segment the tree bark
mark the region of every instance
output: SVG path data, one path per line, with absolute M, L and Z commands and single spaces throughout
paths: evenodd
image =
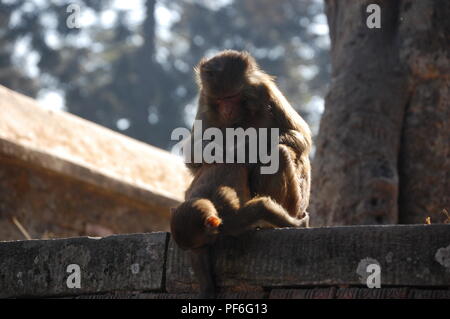
M 449 120 L 449 22 L 450 2 L 443 0 L 399 0 L 395 1 L 351 0 L 327 0 L 326 11 L 330 28 L 332 64 L 332 81 L 320 127 L 313 166 L 311 211 L 313 226 L 356 224 L 423 223 L 427 216 L 437 216 L 431 221 L 436 222 L 443 221 L 436 215 L 444 208 L 448 209 L 450 202 L 450 156 L 449 152 L 450 128 L 445 122 Z M 381 7 L 381 28 L 368 29 L 366 22 L 368 15 L 366 7 L 373 2 Z

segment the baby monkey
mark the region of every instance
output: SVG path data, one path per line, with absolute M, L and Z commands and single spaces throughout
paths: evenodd
M 193 182 L 186 192 L 186 201 L 173 210 L 171 222 L 171 233 L 178 246 L 183 249 L 189 250 L 193 269 L 200 286 L 200 298 L 215 298 L 215 286 L 209 249 L 219 235 L 227 235 L 236 236 L 248 230 L 258 227 L 309 227 L 309 217 L 307 213 L 303 214 L 302 218 L 293 217 L 279 204 L 267 196 L 252 196 L 249 186 L 249 168 L 244 164 L 230 164 L 204 164 L 195 174 Z M 283 146 L 279 148 L 280 158 L 289 157 L 288 148 Z M 287 188 L 298 187 L 296 179 L 291 179 Z

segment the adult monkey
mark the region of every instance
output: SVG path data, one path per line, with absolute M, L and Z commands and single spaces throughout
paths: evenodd
M 245 180 L 234 181 L 234 185 L 247 184 L 252 197 L 268 197 L 281 206 L 292 218 L 305 221 L 304 225 L 308 227 L 308 217 L 306 210 L 309 202 L 310 186 L 310 169 L 309 154 L 311 146 L 311 137 L 308 125 L 291 106 L 275 84 L 272 78 L 260 69 L 253 57 L 245 52 L 226 50 L 209 59 L 202 59 L 196 68 L 196 72 L 200 93 L 198 110 L 196 120 L 202 121 L 202 130 L 209 128 L 218 128 L 223 131 L 227 128 L 279 128 L 279 149 L 283 154 L 279 159 L 279 170 L 273 174 L 262 174 L 261 163 L 252 164 L 246 163 L 248 174 L 233 174 L 233 178 L 240 178 Z M 213 297 L 215 292 L 213 287 L 208 247 L 202 246 L 191 250 L 193 268 L 200 282 L 201 297 Z M 172 226 L 173 233 L 177 233 L 179 238 L 179 245 L 189 249 L 187 242 L 191 240 L 183 234 L 197 235 L 185 226 L 193 206 L 182 205 L 175 211 Z M 197 188 L 195 184 L 204 163 L 194 163 L 192 156 L 187 165 L 196 176 L 191 187 Z M 197 142 L 193 133 L 192 147 Z M 196 217 L 206 215 L 197 213 Z M 203 230 L 211 228 L 200 226 Z M 204 145 L 209 142 L 199 141 Z
M 248 164 L 250 171 L 249 182 L 251 193 L 255 196 L 269 196 L 284 207 L 292 217 L 301 217 L 305 213 L 309 202 L 310 186 L 310 167 L 309 154 L 311 146 L 311 135 L 308 125 L 292 107 L 274 83 L 273 78 L 260 69 L 253 57 L 249 53 L 230 50 L 225 50 L 209 59 L 203 58 L 195 69 L 200 92 L 199 97 L 199 103 L 196 120 L 201 120 L 203 131 L 212 126 L 223 130 L 227 128 L 279 128 L 279 143 L 288 147 L 290 155 L 288 163 L 280 162 L 280 169 L 274 174 L 261 174 L 261 164 Z M 299 187 L 295 189 L 286 189 L 287 180 L 297 177 Z M 194 174 L 202 164 L 191 161 L 187 165 Z M 288 169 L 293 163 L 295 175 L 288 174 Z

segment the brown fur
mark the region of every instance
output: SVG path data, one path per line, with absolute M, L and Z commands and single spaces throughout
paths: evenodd
M 227 127 L 258 128 L 278 128 L 280 133 L 279 144 L 287 146 L 284 150 L 280 148 L 280 152 L 289 154 L 285 162 L 280 158 L 280 168 L 277 174 L 271 175 L 260 174 L 260 165 L 248 164 L 250 177 L 250 191 L 253 196 L 260 195 L 269 196 L 285 208 L 292 217 L 301 217 L 305 212 L 309 202 L 310 186 L 310 169 L 309 154 L 311 147 L 311 135 L 308 125 L 292 107 L 277 87 L 273 78 L 261 70 L 254 59 L 248 53 L 230 50 L 226 50 L 209 59 L 202 59 L 196 68 L 196 74 L 200 92 L 199 105 L 196 119 L 203 122 L 203 131 L 210 127 L 215 127 L 223 129 Z M 238 113 L 228 121 L 221 114 L 220 109 L 222 104 L 229 105 Z M 188 167 L 195 173 L 203 164 L 188 163 Z M 232 96 L 231 101 L 222 98 Z M 286 189 L 286 185 L 297 186 Z
M 186 193 L 186 201 L 173 211 L 171 221 L 171 233 L 178 245 L 184 249 L 196 249 L 213 243 L 219 234 L 228 235 L 238 235 L 262 223 L 274 227 L 294 227 L 305 226 L 307 219 L 299 219 L 291 217 L 283 207 L 275 202 L 269 197 L 260 196 L 252 197 L 250 191 L 248 181 L 248 169 L 245 164 L 205 164 L 198 170 L 192 183 Z M 219 224 L 211 225 L 211 217 Z
M 271 227 L 308 227 L 309 220 L 307 215 L 302 219 L 291 217 L 284 208 L 269 197 L 258 196 L 252 198 L 248 182 L 248 167 L 244 164 L 205 164 L 197 171 L 194 179 L 186 194 L 186 201 L 173 211 L 171 221 L 171 234 L 179 247 L 190 250 L 192 266 L 200 284 L 201 297 L 213 297 L 215 293 L 215 287 L 208 247 L 215 241 L 219 234 L 236 236 L 260 224 Z
M 171 230 L 173 237 L 179 246 L 190 251 L 193 267 L 199 281 L 202 297 L 214 297 L 215 289 L 208 246 L 214 242 L 219 234 L 230 235 L 238 235 L 262 222 L 273 227 L 291 227 L 308 226 L 309 217 L 306 212 L 309 200 L 310 184 L 310 173 L 309 154 L 311 146 L 311 138 L 308 126 L 279 91 L 272 78 L 261 70 L 254 59 L 248 53 L 226 50 L 209 59 L 202 59 L 196 69 L 197 81 L 200 89 L 199 106 L 196 119 L 203 121 L 203 131 L 213 126 L 222 130 L 228 127 L 237 128 L 278 128 L 280 133 L 278 150 L 279 154 L 279 170 L 274 174 L 260 174 L 261 163 L 251 164 L 186 164 L 196 176 L 186 194 L 186 202 L 179 206 L 172 215 Z

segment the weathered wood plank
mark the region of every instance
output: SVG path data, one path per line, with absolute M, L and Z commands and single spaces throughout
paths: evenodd
M 11 297 L 44 296 L 63 296 L 87 294 L 116 291 L 139 291 L 162 290 L 163 286 L 163 272 L 168 234 L 162 233 L 118 235 L 98 239 L 85 237 L 65 239 L 0 242 L 0 298 Z M 66 272 L 69 264 L 77 264 L 80 268 L 81 288 L 68 288 L 67 283 L 69 277 L 73 272 Z

